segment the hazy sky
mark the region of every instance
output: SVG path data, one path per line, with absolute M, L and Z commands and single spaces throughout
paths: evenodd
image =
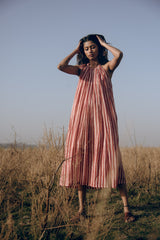
M 124 54 L 123 60 L 114 73 L 112 79 L 116 108 L 118 114 L 120 143 L 121 146 L 132 145 L 132 141 L 145 146 L 160 146 L 160 109 L 159 105 L 160 101 L 160 0 L 114 0 L 110 1 L 106 0 L 32 0 L 0 0 L 0 143 L 13 141 L 15 131 L 17 136 L 17 141 L 21 141 L 31 143 L 36 143 L 42 139 L 44 128 L 61 131 L 62 127 L 67 131 L 74 96 L 79 77 L 65 74 L 57 70 L 57 64 L 76 47 L 80 38 L 90 33 L 96 33 L 103 34 L 112 45 L 122 50 Z M 76 63 L 74 58 L 72 64 Z M 112 58 L 111 53 L 108 57 Z

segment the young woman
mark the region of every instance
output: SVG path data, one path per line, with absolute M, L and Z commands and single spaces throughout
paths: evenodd
M 105 188 L 110 187 L 119 189 L 124 206 L 125 222 L 129 222 L 134 221 L 134 216 L 129 212 L 126 186 L 126 182 L 119 147 L 118 127 L 112 88 L 111 78 L 114 71 L 119 64 L 124 54 L 118 49 L 106 43 L 105 38 L 101 35 L 91 34 L 81 39 L 76 49 L 59 63 L 58 69 L 69 74 L 80 76 L 73 104 L 65 146 L 65 156 L 66 160 L 63 164 L 60 180 L 60 186 L 74 187 L 78 187 L 79 207 L 77 218 L 84 214 L 84 204 L 86 189 L 86 187 L 97 188 Z M 78 65 L 69 65 L 69 61 L 77 54 Z M 110 62 L 108 58 L 108 50 L 113 54 L 113 58 Z

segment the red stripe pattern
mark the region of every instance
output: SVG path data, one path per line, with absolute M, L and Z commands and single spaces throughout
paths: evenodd
M 88 65 L 82 65 L 81 68 L 82 68 L 75 96 L 73 104 L 65 146 L 65 157 L 66 161 L 63 163 L 60 180 L 60 186 L 75 187 L 79 184 L 95 188 L 104 188 L 109 187 L 116 188 L 118 184 L 125 184 L 125 176 L 123 168 L 119 146 L 118 127 L 112 88 L 112 84 L 110 78 L 102 66 L 98 65 L 96 68 L 92 68 Z

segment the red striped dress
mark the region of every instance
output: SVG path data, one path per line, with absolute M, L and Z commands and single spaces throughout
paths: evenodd
M 95 188 L 104 188 L 109 187 L 116 188 L 118 184 L 122 184 L 125 183 L 125 177 L 119 147 L 119 143 L 117 119 L 113 95 L 111 79 L 102 66 L 100 65 L 92 69 L 89 64 L 81 66 L 81 72 L 74 100 L 70 118 L 68 131 L 65 146 L 65 161 L 63 164 L 60 179 L 60 186 L 75 187 L 79 184 Z

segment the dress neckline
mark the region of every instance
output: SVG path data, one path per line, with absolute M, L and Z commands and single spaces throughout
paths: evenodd
M 93 67 L 90 66 L 90 63 L 87 63 L 87 66 L 91 69 L 96 69 L 100 64 L 98 62 L 97 66 Z

